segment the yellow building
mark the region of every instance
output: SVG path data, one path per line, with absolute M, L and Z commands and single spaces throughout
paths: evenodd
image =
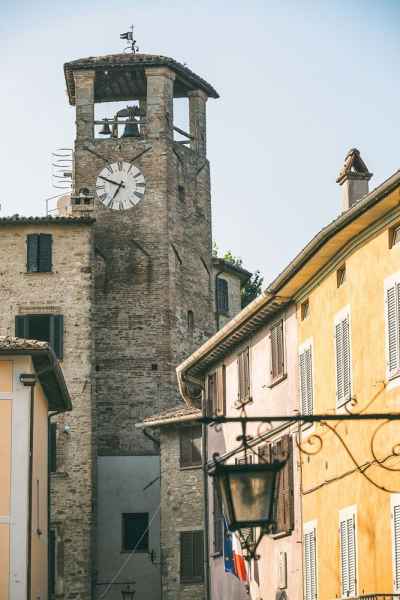
M 299 380 L 301 412 L 328 415 L 347 413 L 400 413 L 400 171 L 367 195 L 369 174 L 357 150 L 351 150 L 338 180 L 343 187 L 343 213 L 315 237 L 295 261 L 298 268 L 286 291 L 297 281 L 293 296 L 297 304 L 299 351 Z M 301 452 L 304 572 L 304 596 L 306 600 L 357 597 L 369 594 L 400 593 L 400 421 L 353 421 L 325 421 L 302 429 Z
M 53 352 L 45 342 L 0 337 L 0 600 L 24 600 L 28 598 L 44 600 L 48 599 L 48 567 L 47 563 L 48 533 L 48 421 L 49 411 L 56 413 L 71 410 L 71 403 L 61 370 Z

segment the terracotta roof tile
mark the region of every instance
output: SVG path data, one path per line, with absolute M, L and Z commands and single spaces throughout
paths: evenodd
M 182 420 L 194 420 L 199 419 L 202 415 L 202 411 L 198 409 L 193 407 L 189 407 L 182 405 L 181 406 L 162 412 L 157 415 L 153 415 L 145 418 L 143 421 L 143 425 L 151 426 L 156 424 L 156 423 L 161 425 L 171 423 L 178 422 Z
M 92 224 L 96 221 L 92 217 L 50 216 L 21 216 L 17 214 L 14 215 L 0 218 L 0 225 L 15 224 L 60 224 L 65 225 L 88 224 Z

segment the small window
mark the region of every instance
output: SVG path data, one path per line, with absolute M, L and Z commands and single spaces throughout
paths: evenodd
M 309 315 L 309 299 L 306 299 L 301 305 L 301 319 L 302 321 L 306 319 Z
M 180 430 L 180 467 L 182 468 L 202 466 L 202 429 L 201 425 L 196 425 L 187 427 L 183 426 Z
M 272 384 L 280 380 L 284 377 L 285 373 L 284 341 L 283 320 L 280 320 L 272 326 L 270 335 L 271 343 L 271 376 Z
M 343 265 L 337 270 L 337 286 L 338 288 L 344 284 L 346 280 L 346 267 L 347 266 Z
M 187 325 L 189 334 L 193 334 L 194 328 L 194 314 L 192 310 L 189 310 L 187 314 Z
M 203 531 L 180 532 L 180 579 L 182 583 L 203 582 L 204 570 L 204 550 Z
M 400 224 L 397 225 L 389 229 L 389 247 L 391 248 L 400 244 Z
M 217 313 L 225 313 L 225 314 L 229 313 L 229 305 L 228 286 L 228 282 L 224 279 L 217 277 L 216 280 L 217 309 Z
M 57 442 L 56 444 L 57 436 L 57 423 L 50 423 L 48 430 L 48 467 L 49 473 L 53 473 L 57 471 Z
M 251 398 L 250 395 L 250 371 L 249 352 L 249 348 L 246 348 L 238 357 L 237 361 L 238 369 L 238 405 L 240 406 L 247 402 L 249 402 Z
M 186 198 L 185 197 L 185 189 L 183 186 L 179 185 L 178 188 L 178 195 L 180 202 L 184 203 Z
M 27 272 L 51 272 L 52 268 L 52 235 L 48 234 L 29 234 L 27 237 Z
M 41 314 L 39 315 L 19 315 L 15 317 L 15 327 L 16 337 L 27 339 L 31 339 L 49 342 L 59 360 L 63 358 L 63 333 L 64 327 L 62 315 L 51 315 Z
M 148 525 L 149 527 L 149 517 L 148 513 L 122 513 L 122 552 L 129 552 L 134 550 L 137 552 L 148 552 L 149 544 Z
M 224 365 L 220 367 L 213 373 L 208 376 L 208 410 L 210 415 L 215 416 L 221 416 L 225 415 L 225 389 L 226 384 L 225 380 L 226 376 Z

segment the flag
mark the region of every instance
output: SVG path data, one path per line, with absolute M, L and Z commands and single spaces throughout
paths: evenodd
M 233 557 L 232 536 L 227 527 L 224 520 L 224 568 L 225 572 L 230 573 L 236 576 L 234 561 Z
M 232 537 L 233 563 L 234 561 L 235 572 L 236 576 L 240 579 L 241 582 L 246 583 L 248 582 L 248 576 L 244 557 L 242 551 L 240 543 L 236 535 L 233 533 Z

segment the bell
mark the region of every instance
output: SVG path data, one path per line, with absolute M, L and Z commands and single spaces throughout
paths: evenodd
M 99 132 L 99 135 L 111 135 L 111 131 L 109 125 L 108 119 L 106 118 L 102 120 L 104 121 L 104 123 L 102 128 Z
M 121 137 L 140 137 L 139 129 L 137 123 L 133 122 L 128 122 L 125 126 L 124 131 Z

